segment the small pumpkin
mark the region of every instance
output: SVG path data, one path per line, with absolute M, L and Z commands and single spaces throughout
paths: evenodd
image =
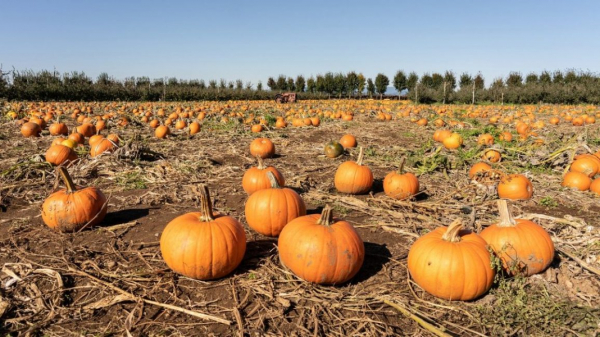
M 386 195 L 394 199 L 401 200 L 412 197 L 419 192 L 419 179 L 412 173 L 403 173 L 405 158 L 402 158 L 398 171 L 393 171 L 387 174 L 383 182 L 383 188 Z
M 570 167 L 570 171 L 580 172 L 587 174 L 590 178 L 595 176 L 600 170 L 600 159 L 593 155 L 587 154 L 577 156 L 573 162 Z
M 500 221 L 496 224 L 491 225 L 483 230 L 480 234 L 483 239 L 488 243 L 495 253 L 502 261 L 503 267 L 509 274 L 513 275 L 519 273 L 527 276 L 539 273 L 543 271 L 550 265 L 553 260 L 555 252 L 555 248 L 550 236 L 546 230 L 539 225 L 531 221 L 522 219 L 514 219 L 509 210 L 506 200 L 498 200 L 498 205 L 500 217 Z
M 158 139 L 163 139 L 170 135 L 170 130 L 168 126 L 166 125 L 161 125 L 155 128 L 155 137 L 160 138 Z
M 58 122 L 49 126 L 49 131 L 51 135 L 68 135 L 68 128 L 66 124 L 64 123 Z
M 470 179 L 474 179 L 476 175 L 482 172 L 484 172 L 492 170 L 492 168 L 489 164 L 482 162 L 478 162 L 471 167 L 468 174 Z
M 81 230 L 84 227 L 98 225 L 104 218 L 107 211 L 107 200 L 103 193 L 96 187 L 89 187 L 77 189 L 65 167 L 59 166 L 57 170 L 66 186 L 66 189 L 55 192 L 46 198 L 42 206 L 42 218 L 44 223 L 51 228 L 63 232 L 73 232 Z
M 510 132 L 506 131 L 503 131 L 499 136 L 499 138 L 501 141 L 510 142 L 513 140 L 513 136 Z
M 533 186 L 531 182 L 528 178 L 523 175 L 519 174 L 511 174 L 503 177 L 498 185 L 498 196 L 503 199 L 518 200 L 527 200 L 531 198 L 533 194 Z
M 196 134 L 196 133 L 200 132 L 201 128 L 200 124 L 197 122 L 191 122 L 189 126 L 189 134 L 192 135 Z
M 39 124 L 31 122 L 26 122 L 28 123 L 24 123 L 21 127 L 21 134 L 25 137 L 39 137 L 41 133 L 42 130 Z
M 202 280 L 209 280 L 221 278 L 231 273 L 241 262 L 244 256 L 246 248 L 246 237 L 243 225 L 237 220 L 229 215 L 213 214 L 209 191 L 207 187 L 203 185 L 199 188 L 200 196 L 201 211 L 188 213 L 180 216 L 169 222 L 163 231 L 160 240 L 160 247 L 163 258 L 170 269 L 185 276 Z
M 492 163 L 495 163 L 500 161 L 501 159 L 501 155 L 499 151 L 493 149 L 489 149 L 484 152 L 483 158 L 488 161 Z
M 263 189 L 251 194 L 246 203 L 245 208 L 245 213 L 247 222 L 250 227 L 259 233 L 266 236 L 275 237 L 279 235 L 286 224 L 297 217 L 306 215 L 306 205 L 300 196 L 293 190 L 289 188 L 283 188 L 278 184 L 277 179 L 272 172 L 267 171 L 266 175 L 271 185 L 269 189 Z
M 49 147 L 45 154 L 45 158 L 48 163 L 58 166 L 59 165 L 66 164 L 76 159 L 77 159 L 77 154 L 70 148 L 64 145 L 57 144 L 59 145 L 53 145 Z
M 257 167 L 252 167 L 245 172 L 242 181 L 242 186 L 245 192 L 250 195 L 259 190 L 271 188 L 271 183 L 268 178 L 267 173 L 269 172 L 273 173 L 277 181 L 279 186 L 285 186 L 285 180 L 281 173 L 275 168 L 271 166 L 266 166 L 263 159 L 259 156 L 256 156 L 258 164 Z
M 254 157 L 259 156 L 264 159 L 265 158 L 271 158 L 275 153 L 275 147 L 273 143 L 270 139 L 266 138 L 257 138 L 251 142 L 250 147 L 250 152 Z
M 364 243 L 352 225 L 343 220 L 334 219 L 331 207 L 327 204 L 320 215 L 314 214 L 298 217 L 287 224 L 282 230 L 278 240 L 279 257 L 282 264 L 303 280 L 314 283 L 323 284 L 341 284 L 347 282 L 356 275 L 362 266 L 365 255 Z
M 600 178 L 596 178 L 598 179 L 594 179 L 591 184 L 589 189 L 590 191 L 600 195 Z
M 457 149 L 462 146 L 463 142 L 463 139 L 461 135 L 457 133 L 452 133 L 452 134 L 443 140 L 442 143 L 446 149 Z
M 433 135 L 433 140 L 437 142 L 441 143 L 447 138 L 453 134 L 452 131 L 445 129 L 439 129 L 441 130 L 436 130 Z
M 346 161 L 339 166 L 334 177 L 334 183 L 336 188 L 339 192 L 351 194 L 363 194 L 368 192 L 371 188 L 373 184 L 373 176 L 372 172 L 368 166 L 363 166 L 364 151 L 362 147 L 360 147 L 359 154 L 356 162 L 350 161 Z
M 562 186 L 571 188 L 575 188 L 581 191 L 585 191 L 589 189 L 591 185 L 592 181 L 590 177 L 586 174 L 581 172 L 574 171 L 570 171 L 565 174 L 563 178 Z
M 254 133 L 259 133 L 263 131 L 263 126 L 260 124 L 254 124 L 253 126 L 252 124 L 251 131 Z
M 477 145 L 493 145 L 494 143 L 494 139 L 492 135 L 490 134 L 481 134 L 478 139 L 477 143 L 479 144 Z
M 76 132 L 88 138 L 96 134 L 97 132 L 96 128 L 93 124 L 89 123 L 86 123 L 76 127 Z
M 491 266 L 491 257 L 484 239 L 475 233 L 463 229 L 461 219 L 457 219 L 447 227 L 439 227 L 421 237 L 411 246 L 408 256 L 408 269 L 413 280 L 422 288 L 429 293 L 437 297 L 449 300 L 460 300 L 465 301 L 475 299 L 485 294 L 492 286 L 495 274 Z
M 350 148 L 354 148 L 357 146 L 357 142 L 355 137 L 354 136 L 350 134 L 345 134 L 347 135 L 342 136 L 339 142 L 345 149 Z
M 112 151 L 116 148 L 115 144 L 111 141 L 107 139 L 103 139 L 92 145 L 90 151 L 90 155 L 91 157 L 95 157 L 103 153 Z
M 331 141 L 325 145 L 324 150 L 325 155 L 330 158 L 336 158 L 341 155 L 344 151 L 344 148 L 339 142 Z

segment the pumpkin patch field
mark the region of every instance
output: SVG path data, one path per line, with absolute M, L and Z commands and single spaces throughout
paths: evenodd
M 305 100 L 284 104 L 268 101 L 170 102 L 2 102 L 0 106 L 0 330 L 3 335 L 78 336 L 385 336 L 408 335 L 437 336 L 481 336 L 532 335 L 589 336 L 600 334 L 600 145 L 600 107 L 591 105 L 423 105 L 401 100 Z

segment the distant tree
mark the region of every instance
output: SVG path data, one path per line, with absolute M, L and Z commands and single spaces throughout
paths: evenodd
M 278 89 L 277 84 L 273 77 L 269 77 L 267 82 L 267 86 L 269 87 L 271 91 L 274 91 Z
M 179 82 L 177 78 L 173 77 L 172 77 L 168 79 L 167 85 L 170 86 L 177 86 Z
M 219 82 L 219 89 L 226 89 L 227 87 L 227 83 L 225 79 L 220 79 Z
M 299 92 L 304 92 L 306 86 L 306 82 L 304 77 L 302 75 L 298 75 L 296 78 L 295 84 L 294 86 L 296 91 Z
M 465 72 L 466 73 L 461 74 L 459 81 L 459 85 L 461 89 L 466 88 L 470 88 L 473 82 L 471 75 Z
M 431 87 L 435 89 L 438 89 L 442 87 L 443 86 L 444 78 L 442 75 L 436 72 L 431 75 L 432 83 Z
M 209 87 L 212 89 L 217 89 L 217 81 L 215 80 L 210 80 L 209 83 Z
M 446 84 L 448 90 L 451 91 L 455 90 L 457 86 L 457 83 L 456 78 L 453 72 L 451 71 L 446 71 L 444 75 L 444 81 Z
M 245 86 L 245 90 L 251 90 L 253 86 L 252 82 L 248 81 L 249 82 L 246 82 Z
M 568 70 L 565 75 L 564 78 L 564 83 L 574 83 L 578 82 L 578 76 L 574 70 Z
M 551 75 L 548 71 L 544 70 L 540 75 L 539 80 L 540 83 L 544 85 L 548 85 L 552 83 L 552 79 Z
M 334 74 L 331 72 L 329 72 L 324 75 L 324 90 L 328 95 L 330 99 L 331 95 L 335 92 L 336 87 Z
M 205 81 L 201 79 L 200 81 L 199 79 L 198 86 L 201 89 L 206 89 L 206 85 Z
M 236 90 L 242 90 L 243 88 L 243 81 L 241 79 L 237 79 L 235 82 L 235 86 Z
M 526 85 L 537 84 L 539 80 L 538 75 L 534 73 L 530 73 L 526 76 L 525 81 Z
M 420 85 L 424 87 L 431 88 L 435 87 L 434 86 L 434 82 L 432 77 L 429 73 L 425 73 L 420 79 Z
M 484 79 L 481 74 L 482 73 L 478 73 L 474 80 L 476 90 L 483 90 L 485 85 Z
M 381 73 L 379 73 L 376 77 L 375 82 L 376 90 L 380 95 L 380 99 L 382 99 L 385 93 L 390 82 L 387 76 Z
M 227 84 L 228 89 L 232 90 L 233 88 L 234 90 L 235 85 L 233 81 L 229 81 Z
M 341 99 L 343 94 L 346 93 L 346 92 L 348 88 L 346 76 L 342 73 L 336 73 L 334 77 L 335 92 L 337 93 L 340 99 Z
M 258 81 L 257 85 L 257 89 L 256 90 L 260 92 L 261 91 L 263 90 L 263 86 L 262 81 Z
M 294 80 L 292 77 L 288 77 L 290 78 L 287 78 L 287 90 L 291 91 L 295 91 L 296 90 Z
M 355 93 L 358 89 L 359 85 L 359 81 L 358 76 L 353 70 L 346 75 L 346 79 L 348 91 L 348 95 L 350 99 Z
M 553 77 L 553 83 L 556 84 L 560 84 L 564 83 L 564 76 L 560 70 L 558 70 L 554 72 Z
M 366 79 L 362 73 L 357 74 L 358 84 L 357 90 L 359 94 L 359 98 L 362 98 L 362 95 L 364 91 L 366 83 Z
M 326 92 L 325 91 L 325 80 L 324 76 L 319 74 L 318 76 L 317 74 L 315 85 L 315 90 L 320 93 Z
M 410 92 L 414 91 L 415 95 L 415 102 L 418 103 L 418 89 L 417 87 L 419 83 L 419 77 L 414 71 L 409 74 L 409 75 L 407 79 L 407 86 Z
M 277 89 L 281 91 L 284 91 L 288 90 L 287 78 L 283 75 L 279 75 L 276 82 L 277 84 Z
M 315 79 L 311 76 L 307 81 L 307 92 L 311 93 L 315 93 L 316 91 L 316 83 Z
M 395 89 L 396 89 L 398 93 L 398 97 L 400 98 L 401 92 L 407 88 L 407 78 L 405 73 L 401 70 L 398 70 L 393 79 L 393 85 Z
M 367 80 L 367 94 L 368 92 L 370 99 L 375 94 L 376 88 L 376 87 L 371 78 L 370 78 L 368 79 Z
M 96 83 L 102 85 L 109 85 L 111 81 L 109 76 L 106 72 L 102 72 L 98 77 Z
M 510 88 L 514 87 L 518 87 L 522 85 L 523 83 L 523 79 L 522 75 L 518 72 L 510 72 L 508 76 L 506 82 L 506 86 Z

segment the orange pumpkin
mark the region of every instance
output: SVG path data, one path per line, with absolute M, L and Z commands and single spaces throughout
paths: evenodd
M 96 128 L 93 124 L 87 123 L 81 125 L 76 127 L 76 132 L 84 136 L 84 137 L 88 137 L 88 138 L 92 136 L 97 132 Z
M 101 222 L 105 217 L 107 210 L 107 200 L 103 193 L 96 187 L 89 187 L 77 189 L 67 171 L 63 166 L 58 166 L 58 172 L 66 186 L 66 190 L 60 190 L 50 195 L 44 202 L 42 206 L 42 218 L 45 224 L 51 228 L 63 232 L 73 232 L 81 230 L 84 227 L 93 226 Z
M 245 192 L 250 195 L 259 190 L 271 188 L 271 183 L 269 180 L 267 173 L 270 172 L 275 176 L 279 186 L 285 186 L 285 180 L 281 173 L 275 168 L 271 166 L 266 166 L 263 160 L 260 156 L 256 156 L 258 163 L 257 167 L 252 167 L 245 172 L 242 181 L 242 186 Z
M 66 146 L 62 145 L 53 145 L 45 152 L 45 158 L 47 162 L 53 165 L 59 165 L 66 164 L 76 159 L 77 159 L 77 154 L 70 148 Z
M 21 127 L 21 134 L 25 137 L 39 137 L 41 133 L 42 130 L 39 124 L 31 122 L 26 122 L 28 123 L 24 123 Z
M 587 174 L 590 178 L 595 176 L 600 170 L 600 159 L 594 155 L 586 154 L 576 156 L 573 162 L 570 167 L 570 171 L 580 172 Z
M 103 139 L 92 145 L 90 151 L 90 155 L 91 157 L 95 157 L 103 153 L 107 152 L 107 153 L 112 151 L 116 148 L 115 147 L 114 143 L 107 139 Z
M 256 125 L 252 125 L 251 130 L 254 133 L 258 133 L 263 131 L 263 126 L 260 124 L 254 124 Z
M 498 186 L 498 193 L 499 197 L 504 199 L 519 200 L 527 200 L 531 198 L 533 194 L 533 186 L 531 182 L 528 178 L 523 175 L 519 174 L 511 174 L 502 178 Z
M 251 142 L 250 147 L 250 152 L 254 157 L 259 156 L 264 159 L 264 158 L 268 158 L 272 157 L 275 153 L 275 147 L 273 143 L 270 139 L 266 138 L 257 138 Z
M 477 140 L 478 145 L 493 145 L 494 143 L 494 139 L 492 135 L 490 134 L 483 134 L 479 136 L 478 141 Z
M 500 161 L 501 159 L 501 155 L 499 151 L 493 149 L 489 149 L 484 152 L 483 158 L 488 161 L 492 163 L 495 163 Z
M 446 149 L 457 149 L 462 146 L 463 142 L 463 139 L 461 135 L 457 133 L 452 133 L 452 134 L 443 140 L 442 143 Z
M 593 180 L 591 184 L 589 189 L 590 191 L 600 195 L 600 178 L 596 178 L 598 179 Z
M 437 228 L 421 237 L 411 246 L 408 256 L 408 269 L 413 280 L 422 288 L 429 293 L 437 297 L 449 300 L 473 300 L 485 294 L 492 286 L 495 273 L 491 266 L 491 257 L 485 241 L 478 235 L 468 230 L 464 230 L 460 219 L 456 219 L 450 226 Z
M 189 131 L 190 135 L 193 135 L 199 132 L 200 132 L 201 128 L 200 124 L 197 122 L 191 122 L 189 126 Z
M 185 276 L 202 280 L 209 280 L 221 278 L 231 273 L 240 263 L 244 256 L 246 248 L 246 237 L 243 225 L 237 220 L 230 216 L 213 214 L 209 192 L 207 186 L 200 186 L 200 194 L 201 212 L 193 212 L 182 215 L 169 222 L 163 231 L 160 240 L 160 247 L 163 258 L 170 269 Z
M 502 261 L 504 269 L 511 275 L 520 274 L 527 276 L 539 273 L 543 271 L 550 265 L 553 260 L 555 252 L 554 245 L 549 234 L 540 226 L 532 221 L 521 219 L 514 219 L 508 210 L 508 206 L 506 200 L 498 200 L 498 204 L 500 216 L 500 221 L 496 224 L 491 225 L 483 230 L 480 235 L 488 243 L 495 253 Z
M 513 140 L 513 136 L 510 132 L 506 131 L 505 131 L 500 134 L 499 139 L 506 142 L 511 142 Z
M 345 134 L 347 135 L 342 136 L 339 142 L 345 149 L 349 148 L 353 148 L 357 146 L 357 142 L 355 137 L 354 136 L 350 134 Z
M 383 184 L 384 191 L 386 195 L 394 199 L 400 200 L 412 197 L 419 192 L 419 180 L 413 173 L 403 173 L 403 169 L 405 161 L 405 157 L 401 161 L 398 171 L 393 171 L 387 174 L 384 179 Z
M 161 126 L 156 127 L 155 132 L 155 137 L 160 138 L 158 139 L 163 139 L 170 135 L 170 130 L 168 126 L 164 125 L 159 125 Z
M 362 240 L 352 225 L 342 220 L 334 219 L 331 207 L 327 204 L 321 215 L 314 214 L 298 217 L 286 225 L 279 236 L 278 243 L 279 256 L 282 264 L 289 269 L 297 276 L 309 282 L 321 284 L 341 284 L 347 282 L 358 273 L 364 261 L 365 252 Z
M 373 175 L 369 167 L 363 165 L 364 152 L 362 146 L 359 151 L 359 154 L 356 162 L 348 161 L 345 162 L 340 165 L 337 170 L 334 179 L 335 187 L 339 192 L 351 194 L 363 194 L 368 192 L 371 188 L 373 184 Z
M 580 172 L 574 171 L 570 171 L 564 175 L 563 179 L 562 186 L 571 188 L 575 188 L 581 191 L 585 191 L 589 189 L 592 182 L 590 178 L 587 174 Z
M 51 125 L 50 124 L 49 131 L 51 135 L 68 135 L 68 128 L 66 124 L 64 123 L 55 123 Z
M 433 139 L 434 141 L 442 143 L 444 140 L 453 134 L 452 131 L 445 129 L 439 129 L 441 130 L 437 130 L 434 132 Z
M 286 224 L 297 217 L 306 215 L 306 207 L 304 202 L 300 196 L 292 189 L 279 187 L 276 176 L 268 170 L 266 174 L 271 185 L 270 188 L 259 190 L 249 196 L 245 206 L 245 213 L 247 222 L 250 227 L 259 233 L 266 236 L 275 237 L 279 235 Z
M 481 172 L 484 172 L 492 170 L 492 168 L 489 164 L 482 162 L 478 162 L 471 167 L 468 174 L 470 179 L 473 179 L 478 174 Z

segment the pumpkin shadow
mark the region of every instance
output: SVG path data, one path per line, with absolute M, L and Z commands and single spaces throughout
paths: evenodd
M 380 244 L 368 242 L 364 242 L 365 252 L 365 259 L 360 270 L 353 279 L 347 283 L 352 285 L 363 282 L 374 276 L 382 270 L 385 264 L 389 262 L 392 256 L 391 253 L 385 244 Z
M 381 193 L 384 192 L 383 185 L 383 179 L 374 179 L 371 191 L 372 191 L 373 194 Z
M 107 213 L 103 221 L 99 225 L 99 227 L 108 227 L 121 224 L 127 223 L 144 217 L 149 215 L 150 208 L 142 208 L 138 209 L 126 209 Z
M 243 274 L 258 269 L 264 260 L 269 257 L 277 254 L 277 238 L 267 238 L 250 241 L 247 241 L 246 250 L 243 260 L 233 273 L 232 275 Z

